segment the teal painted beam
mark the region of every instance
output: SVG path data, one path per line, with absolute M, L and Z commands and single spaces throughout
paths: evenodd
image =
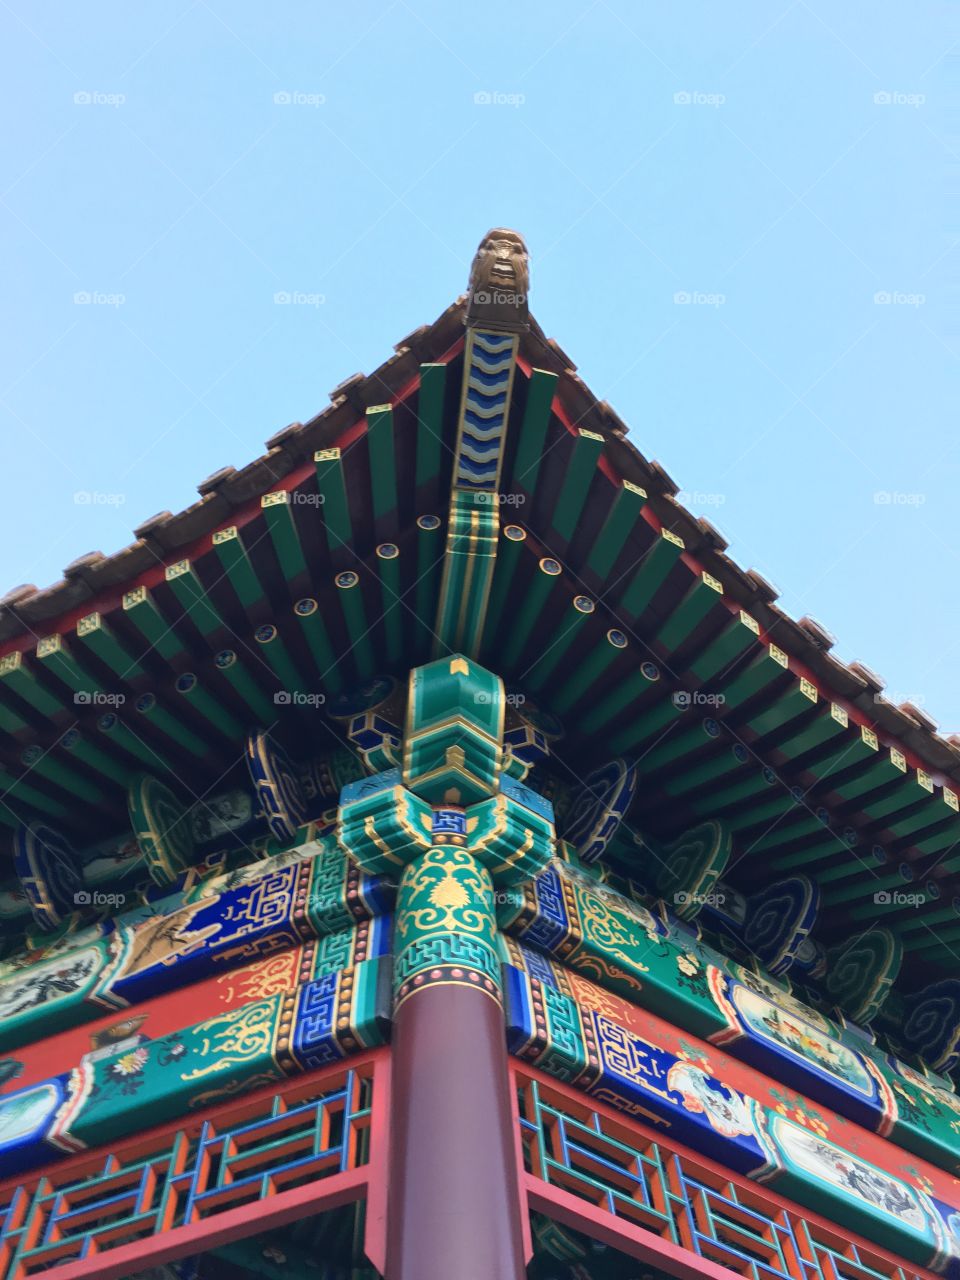
M 26 780 L 18 780 L 4 770 L 0 770 L 0 796 L 8 800 L 13 800 L 22 804 L 26 812 L 34 811 L 51 818 L 69 819 L 76 816 L 76 810 L 47 795 L 29 784 Z
M 393 410 L 390 405 L 380 405 L 367 408 L 366 417 L 374 519 L 379 520 L 391 518 L 397 510 L 397 483 L 395 458 Z
M 724 751 L 710 757 L 699 764 L 687 768 L 676 778 L 669 779 L 662 784 L 662 790 L 675 799 L 686 798 L 692 793 L 696 794 L 700 789 L 719 785 L 726 779 L 733 779 L 747 769 L 753 772 L 751 765 L 752 759 L 748 751 L 740 744 L 734 744 Z
M 283 639 L 275 625 L 267 623 L 258 627 L 254 634 L 260 652 L 276 676 L 286 694 L 318 692 L 312 689 L 309 682 L 296 666 Z
M 382 543 L 376 547 L 377 567 L 381 585 L 381 609 L 386 640 L 386 665 L 390 668 L 399 666 L 403 656 L 405 625 L 410 616 L 408 607 L 401 598 L 401 588 L 399 550 L 394 543 Z
M 335 551 L 352 545 L 353 533 L 340 448 L 329 448 L 315 452 L 314 459 L 319 493 L 322 499 L 322 512 L 330 550 Z
M 623 481 L 608 512 L 607 516 L 587 559 L 586 567 L 602 580 L 606 579 L 636 525 L 647 502 L 647 492 L 630 481 Z
M 612 628 L 599 640 L 594 648 L 585 658 L 576 672 L 572 673 L 551 700 L 551 709 L 561 716 L 584 697 L 609 668 L 622 651 L 628 647 L 629 639 L 621 629 Z
M 157 750 L 114 712 L 107 712 L 100 716 L 97 722 L 97 727 L 116 747 L 125 751 L 143 764 L 152 772 L 162 771 L 177 777 L 177 770 L 167 755 Z
M 214 532 L 212 542 L 219 561 L 237 597 L 244 609 L 256 608 L 266 600 L 266 593 L 243 543 L 238 527 L 233 526 Z
M 421 364 L 420 369 L 420 380 L 417 399 L 416 485 L 419 490 L 422 486 L 432 486 L 438 482 L 441 468 L 443 433 L 443 413 L 447 368 L 446 364 Z
M 146 674 L 140 663 L 116 636 L 104 617 L 97 611 L 79 619 L 76 629 L 77 639 L 91 652 L 95 654 L 118 678 L 122 682 Z
M 289 581 L 309 572 L 294 520 L 293 509 L 294 496 L 288 490 L 278 490 L 261 496 L 261 506 L 275 553 L 285 578 Z M 313 494 L 301 496 L 315 498 Z
M 38 680 L 35 672 L 27 665 L 23 652 L 11 652 L 0 659 L 0 681 L 4 690 L 9 690 L 29 704 L 43 717 L 59 715 L 66 709 L 62 701 L 49 692 Z M 25 728 L 27 723 L 11 708 L 6 708 L 11 722 Z
M 206 638 L 225 627 L 223 620 L 207 594 L 189 559 L 183 559 L 165 568 L 165 580 L 170 586 L 179 603 L 192 622 Z
M 656 543 L 644 554 L 622 596 L 617 611 L 633 619 L 637 619 L 647 610 L 684 551 L 684 544 L 681 537 L 663 528 Z
M 723 608 L 723 589 L 720 581 L 707 572 L 703 570 L 681 600 L 664 621 L 654 635 L 654 640 L 668 652 L 672 652 L 686 642 L 699 624 L 716 608 Z
M 526 404 L 519 434 L 513 473 L 514 484 L 528 493 L 535 492 L 540 467 L 544 454 L 546 437 L 558 378 L 556 374 L 534 368 L 528 383 Z
M 559 561 L 551 557 L 544 557 L 539 560 L 536 574 L 522 598 L 518 599 L 511 625 L 503 638 L 502 661 L 505 670 L 513 670 L 536 624 L 540 619 L 547 601 L 562 571 Z
M 137 628 L 151 649 L 167 662 L 185 656 L 187 650 L 171 626 L 167 623 L 148 588 L 144 586 L 139 586 L 124 594 L 122 604 L 125 615 Z
M 692 676 L 702 684 L 727 676 L 732 666 L 754 645 L 758 644 L 759 626 L 755 619 L 743 610 L 732 614 L 729 622 L 718 635 L 690 663 L 688 668 Z
M 434 639 L 433 621 L 437 613 L 445 543 L 441 535 L 441 519 L 435 514 L 424 514 L 417 518 L 417 558 L 416 611 L 424 654 L 430 653 Z
M 595 602 L 587 595 L 575 595 L 571 601 L 571 610 L 557 635 L 548 637 L 542 652 L 524 675 L 520 678 L 525 686 L 535 690 L 540 689 L 548 681 L 577 639 L 589 617 L 595 612 Z
M 337 574 L 334 581 L 337 588 L 337 597 L 340 603 L 351 648 L 361 681 L 373 674 L 375 667 L 375 658 L 358 575 L 353 569 Z
M 501 627 L 507 603 L 528 533 L 520 525 L 506 524 L 502 529 L 485 620 L 485 636 L 498 641 L 501 637 Z
M 276 717 L 275 704 L 263 693 L 246 665 L 233 649 L 223 649 L 215 656 L 215 666 L 248 707 L 257 723 L 261 725 L 270 725 Z
M 177 693 L 183 697 L 185 702 L 192 707 L 217 731 L 230 739 L 235 745 L 240 746 L 243 741 L 243 726 L 233 715 L 220 705 L 208 691 L 202 687 L 195 673 L 185 672 L 176 679 L 174 687 Z
M 722 711 L 726 714 L 743 704 L 761 691 L 782 680 L 789 667 L 787 654 L 774 645 L 767 645 L 762 647 L 756 657 L 734 678 L 719 682 L 715 691 L 723 695 Z
M 157 701 L 156 696 L 151 692 L 146 692 L 136 699 L 134 709 L 144 722 L 152 726 L 174 742 L 177 747 L 193 755 L 204 758 L 209 754 L 209 744 L 190 730 Z
M 86 804 L 93 802 L 107 803 L 107 795 L 101 788 L 84 777 L 78 777 L 74 771 L 63 764 L 53 753 L 53 748 L 47 750 L 34 743 L 21 753 L 21 761 L 28 771 L 60 787 Z
M 99 774 L 108 782 L 122 787 L 126 787 L 134 770 L 117 761 L 82 735 L 77 728 L 66 731 L 60 741 L 61 747 L 72 754 L 95 772 Z
M 555 532 L 568 543 L 572 540 L 582 513 L 590 486 L 603 450 L 604 436 L 585 429 L 580 429 L 576 432 L 573 451 L 567 466 L 561 489 L 552 510 L 552 521 Z
M 327 627 L 316 599 L 305 597 L 297 602 L 294 608 L 294 614 L 301 628 L 317 670 L 318 681 L 321 686 L 335 693 L 340 691 L 344 685 L 344 678 L 340 666 L 340 660 L 336 657 Z

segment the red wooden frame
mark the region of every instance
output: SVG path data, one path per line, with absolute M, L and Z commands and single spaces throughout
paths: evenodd
M 731 1170 L 677 1142 L 660 1132 L 586 1095 L 531 1066 L 510 1059 L 512 1093 L 516 1098 L 519 1085 L 525 1080 L 535 1081 L 545 1092 L 568 1101 L 572 1116 L 596 1113 L 618 1127 L 636 1135 L 638 1143 L 651 1142 L 690 1165 L 737 1187 L 742 1187 L 750 1200 L 768 1205 L 771 1216 L 784 1212 L 817 1230 L 841 1238 L 891 1273 L 898 1271 L 926 1280 L 943 1280 L 933 1272 L 894 1255 L 852 1231 L 782 1197 L 766 1187 L 734 1175 Z M 712 1261 L 594 1205 L 587 1200 L 547 1182 L 525 1169 L 521 1152 L 520 1183 L 528 1211 L 535 1211 L 621 1251 L 628 1256 L 647 1261 L 681 1280 L 729 1280 L 733 1269 Z
M 254 1119 L 277 1094 L 295 1101 L 349 1071 L 368 1070 L 374 1083 L 369 1121 L 369 1158 L 366 1164 L 303 1185 L 275 1192 L 262 1199 L 220 1211 L 217 1215 L 57 1265 L 42 1272 L 59 1280 L 121 1280 L 145 1268 L 215 1248 L 219 1245 L 366 1198 L 367 1206 L 365 1249 L 372 1264 L 382 1272 L 386 1262 L 386 1190 L 390 1100 L 390 1050 L 384 1046 L 281 1084 L 272 1084 L 181 1121 L 152 1128 L 109 1149 L 121 1161 L 133 1162 L 156 1151 L 165 1138 L 184 1132 L 195 1137 L 205 1123 L 226 1127 Z M 46 1183 L 56 1185 L 101 1168 L 106 1154 L 102 1148 L 67 1159 L 33 1174 L 21 1183 L 10 1179 L 0 1184 L 0 1194 L 8 1195 L 22 1186 L 31 1190 Z M 18 1268 L 18 1278 L 41 1273 Z M 7 1266 L 0 1244 L 0 1268 Z M 38 1234 L 40 1222 L 30 1228 Z

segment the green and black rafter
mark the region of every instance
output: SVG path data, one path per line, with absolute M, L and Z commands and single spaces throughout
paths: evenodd
M 452 489 L 444 566 L 437 617 L 435 651 L 439 654 L 456 651 L 475 656 L 479 650 L 496 559 L 499 536 L 500 479 L 521 332 L 527 327 L 527 260 L 525 247 L 516 232 L 494 231 L 485 238 L 474 261 L 471 277 L 462 385 L 453 468 Z

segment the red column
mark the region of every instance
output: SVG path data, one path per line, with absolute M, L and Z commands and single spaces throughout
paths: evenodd
M 485 991 L 457 984 L 458 973 L 444 972 L 403 1000 L 398 1006 L 393 1043 L 393 1098 L 386 1280 L 523 1280 L 525 1272 L 521 1214 L 502 1007 Z

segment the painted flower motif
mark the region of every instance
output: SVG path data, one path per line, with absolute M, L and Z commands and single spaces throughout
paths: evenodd
M 695 976 L 699 971 L 699 962 L 696 956 L 689 953 L 684 953 L 677 957 L 677 965 L 680 972 L 687 976 Z
M 682 1060 L 688 1062 L 702 1070 L 707 1074 L 711 1074 L 712 1068 L 709 1058 L 701 1051 L 684 1040 L 681 1040 L 677 1056 Z
M 159 1056 L 158 1061 L 160 1065 L 165 1066 L 180 1059 L 186 1054 L 187 1050 L 186 1045 L 181 1041 L 177 1041 L 164 1047 Z
M 112 1073 L 121 1077 L 133 1076 L 141 1073 L 148 1059 L 147 1049 L 140 1047 L 123 1054 L 114 1062 L 111 1068 Z

